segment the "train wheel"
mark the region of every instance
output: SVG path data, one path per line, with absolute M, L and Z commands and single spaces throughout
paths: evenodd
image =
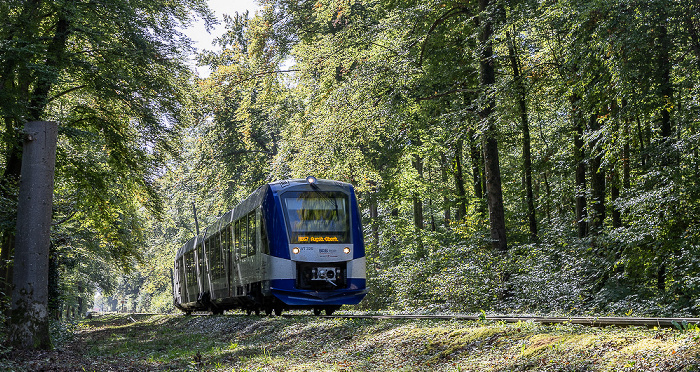
M 325 312 L 327 316 L 331 316 L 335 310 L 335 309 L 331 307 L 327 307 L 325 310 Z
M 284 310 L 280 307 L 275 307 L 274 310 L 275 315 L 277 316 L 281 316 L 283 311 Z
M 314 308 L 313 311 L 314 315 L 317 316 L 321 315 L 322 309 L 318 308 Z
M 272 315 L 273 311 L 272 307 L 266 307 L 265 310 L 265 314 L 268 316 Z
M 258 316 L 260 315 L 260 310 L 261 309 L 257 308 L 255 310 L 255 315 Z
M 251 315 L 252 311 L 251 309 L 246 309 L 246 315 L 249 316 Z

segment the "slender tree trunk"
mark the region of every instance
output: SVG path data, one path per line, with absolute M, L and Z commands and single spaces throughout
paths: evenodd
M 417 255 L 419 257 L 425 257 L 425 253 L 422 238 L 422 233 L 424 220 L 423 207 L 423 203 L 418 192 L 414 192 L 413 197 L 414 227 L 416 234 L 418 248 Z M 423 180 L 423 159 L 418 155 L 413 155 L 413 165 L 417 172 L 420 180 Z
M 49 334 L 48 283 L 48 271 L 50 244 L 50 231 L 52 212 L 53 185 L 57 139 L 57 124 L 52 122 L 30 122 L 25 125 L 25 140 L 23 148 L 23 156 L 17 220 L 17 236 L 15 246 L 15 260 L 14 264 L 11 320 L 8 330 L 8 342 L 19 349 L 48 349 L 52 346 Z
M 620 182 L 618 172 L 613 169 L 612 174 L 611 196 L 611 200 L 613 205 L 612 216 L 612 223 L 614 228 L 622 227 L 622 221 L 621 212 L 619 208 L 617 207 L 616 202 L 619 198 L 620 194 L 619 183 Z
M 0 272 L 2 283 L 0 283 L 0 291 L 2 292 L 2 296 L 0 296 L 0 304 L 3 306 L 0 309 L 8 320 L 10 316 L 10 296 L 12 289 L 12 285 L 13 267 L 12 262 L 14 250 L 14 235 L 13 231 L 6 230 L 3 234 L 2 239 L 2 251 L 0 251 Z
M 443 224 L 445 228 L 449 228 L 449 222 L 451 217 L 450 204 L 448 194 L 448 190 L 443 190 Z M 448 184 L 447 163 L 447 158 L 445 153 L 441 153 L 441 177 L 442 183 L 446 189 Z
M 532 184 L 531 142 L 527 107 L 526 100 L 526 90 L 520 72 L 520 62 L 515 50 L 515 46 L 510 34 L 507 31 L 506 36 L 508 43 L 509 55 L 518 97 L 517 97 L 520 113 L 521 129 L 523 137 L 522 142 L 523 164 L 523 169 L 525 182 L 526 202 L 530 240 L 532 242 L 538 241 L 538 235 Z
M 669 54 L 672 47 L 670 38 L 668 36 L 666 21 L 665 16 L 659 28 L 659 35 L 657 48 L 659 52 L 658 61 L 658 65 L 660 81 L 660 88 L 659 93 L 662 104 L 660 109 L 661 117 L 660 129 L 664 147 L 665 149 L 661 153 L 660 165 L 664 167 L 671 165 L 671 161 L 674 157 L 671 150 L 672 125 L 670 112 L 673 106 L 673 87 L 670 80 L 671 64 Z M 666 291 L 666 263 L 667 258 L 665 252 L 661 252 L 658 257 L 662 260 L 657 273 L 657 287 L 662 293 Z M 661 211 L 662 214 L 667 213 L 673 211 Z
M 462 139 L 458 139 L 456 145 L 455 151 L 454 166 L 455 169 L 454 174 L 457 196 L 456 214 L 455 219 L 460 222 L 466 215 L 466 192 L 464 184 L 464 179 L 462 162 L 463 144 Z
M 546 169 L 545 167 L 545 169 L 542 173 L 543 178 L 543 182 L 545 186 L 546 200 L 545 204 L 545 208 L 547 219 L 550 223 L 552 221 L 551 216 L 551 209 L 550 205 L 551 195 L 551 191 L 549 182 L 548 177 L 548 173 Z
M 21 169 L 21 144 L 15 134 L 16 130 L 14 124 L 14 120 L 8 118 L 4 120 L 6 125 L 6 138 L 9 138 L 5 150 L 5 166 L 4 171 L 0 180 L 0 197 L 9 200 L 17 200 L 17 195 L 16 191 Z M 0 291 L 6 296 L 0 296 L 0 312 L 4 313 L 7 319 L 9 319 L 10 313 L 9 299 L 12 289 L 12 281 L 13 273 L 12 266 L 14 250 L 15 232 L 14 227 L 3 229 L 0 233 L 2 237 L 0 241 Z M 16 210 L 8 211 L 9 217 L 16 218 Z M 14 221 L 9 221 L 8 226 L 14 226 Z
M 483 191 L 485 188 L 485 183 L 486 183 L 484 175 L 482 171 L 483 160 L 483 156 L 476 141 L 470 138 L 469 144 L 470 150 L 470 156 L 472 168 L 472 180 L 475 198 L 479 199 L 483 199 L 484 195 Z
M 479 35 L 480 63 L 480 71 L 479 75 L 482 94 L 485 98 L 478 115 L 485 129 L 482 136 L 482 141 L 486 181 L 486 190 L 492 245 L 498 252 L 507 252 L 507 244 L 499 158 L 498 144 L 494 122 L 493 114 L 495 102 L 490 90 L 495 83 L 495 77 L 492 40 L 493 32 L 493 15 L 490 9 L 490 0 L 479 0 L 479 7 L 481 14 L 479 21 L 481 30 Z
M 672 107 L 673 88 L 670 80 L 671 64 L 669 56 L 669 51 L 671 47 L 666 25 L 664 24 L 659 27 L 660 32 L 659 39 L 659 61 L 658 61 L 660 72 L 660 97 L 662 101 L 661 116 L 661 123 L 660 127 L 661 131 L 661 136 L 666 140 L 670 139 L 672 132 L 672 128 L 671 124 L 670 111 Z
M 378 207 L 376 197 L 372 197 L 370 204 L 370 215 L 372 235 L 372 241 L 374 244 L 376 251 L 379 246 L 379 240 L 378 217 Z
M 581 114 L 579 104 L 580 98 L 576 95 L 572 95 L 570 99 L 572 106 L 573 113 L 572 117 L 574 122 L 574 158 L 576 163 L 575 180 L 575 215 L 578 233 L 578 237 L 582 238 L 586 236 L 588 231 L 587 216 L 586 193 L 586 166 L 585 161 L 583 137 L 585 129 L 585 124 Z
M 698 15 L 697 11 L 694 9 L 687 13 L 688 15 L 685 20 L 686 27 L 688 31 L 691 41 L 691 47 L 695 55 L 698 71 L 700 71 L 700 38 L 699 34 L 700 24 L 693 21 L 692 14 Z
M 641 157 L 640 155 L 641 164 L 640 164 L 643 168 L 646 164 L 646 158 L 647 156 L 645 150 L 645 139 L 644 132 L 641 125 L 641 121 L 638 116 L 636 119 L 637 127 L 637 133 L 640 146 Z
M 606 174 L 605 170 L 601 166 L 603 157 L 602 153 L 597 153 L 592 156 L 590 161 L 591 197 L 591 205 L 589 209 L 593 212 L 589 219 L 590 221 L 589 231 L 595 234 L 599 233 L 603 226 L 606 218 L 605 191 L 606 185 L 605 180 Z M 600 125 L 595 115 L 591 115 L 589 121 L 591 129 L 595 131 L 599 129 Z M 597 139 L 592 144 L 591 148 L 596 149 Z

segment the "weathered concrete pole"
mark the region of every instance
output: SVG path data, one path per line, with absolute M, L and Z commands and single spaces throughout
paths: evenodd
M 50 349 L 48 298 L 48 273 L 50 238 L 50 229 L 52 218 L 52 206 L 57 140 L 57 126 L 55 122 L 36 121 L 25 124 L 16 231 L 11 315 L 8 333 L 8 342 L 19 349 Z

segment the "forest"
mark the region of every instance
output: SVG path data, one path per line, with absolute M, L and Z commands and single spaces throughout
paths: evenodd
M 0 291 L 5 321 L 12 285 L 13 252 L 24 123 L 39 119 L 59 123 L 49 268 L 49 304 L 53 318 L 76 317 L 90 309 L 159 312 L 173 312 L 170 271 L 176 250 L 196 233 L 193 204 L 203 228 L 267 181 L 312 176 L 353 183 L 363 212 L 369 294 L 356 310 L 431 312 L 678 316 L 700 316 L 700 5 L 692 1 L 574 0 L 261 0 L 258 12 L 224 16 L 227 32 L 215 41 L 220 49 L 196 54 L 197 64 L 212 70 L 208 77 L 199 77 L 186 61 L 195 50 L 182 30 L 196 18 L 217 22 L 205 1 L 8 0 L 0 4 L 0 238 Z

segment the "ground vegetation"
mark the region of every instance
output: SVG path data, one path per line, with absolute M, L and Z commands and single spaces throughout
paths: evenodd
M 232 371 L 565 371 L 697 371 L 700 367 L 700 352 L 697 329 L 595 328 L 567 324 L 548 326 L 527 322 L 506 324 L 486 321 L 325 319 L 303 316 L 262 318 L 239 315 L 185 317 L 169 315 L 147 316 L 120 314 L 102 316 L 73 324 L 70 329 L 57 330 L 63 337 L 55 342 L 60 345 L 59 350 L 48 352 L 26 352 L 13 354 L 0 350 L 0 367 L 9 371 L 40 370 L 65 371 Z

